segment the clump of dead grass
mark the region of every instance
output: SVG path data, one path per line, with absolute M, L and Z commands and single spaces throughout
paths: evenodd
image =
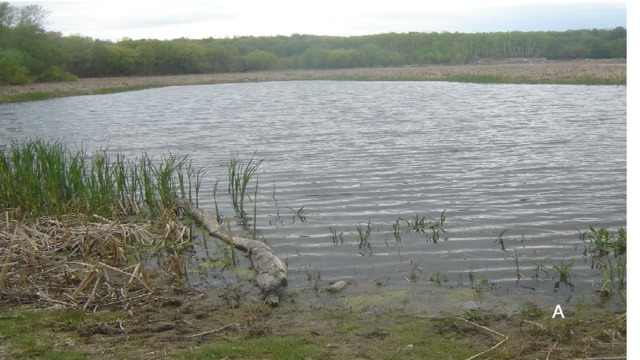
M 0 301 L 4 303 L 38 303 L 45 305 L 87 310 L 116 306 L 128 307 L 148 302 L 155 293 L 151 272 L 142 255 L 146 249 L 174 249 L 189 241 L 189 228 L 177 219 L 170 209 L 158 221 L 136 222 L 121 220 L 110 220 L 97 215 L 88 217 L 79 215 L 55 218 L 43 217 L 30 222 L 14 219 L 8 210 L 3 214 L 0 224 Z M 183 274 L 169 263 L 168 268 L 159 270 L 179 277 Z

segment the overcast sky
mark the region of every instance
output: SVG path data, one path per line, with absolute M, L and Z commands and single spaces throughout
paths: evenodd
M 397 32 L 474 32 L 558 30 L 626 27 L 627 10 L 625 0 L 435 0 L 388 0 L 384 1 L 338 0 L 307 1 L 303 0 L 229 0 L 119 1 L 8 1 L 14 6 L 38 4 L 50 11 L 46 24 L 47 30 L 61 32 L 65 35 L 79 34 L 97 39 L 118 40 L 126 37 L 134 39 L 146 38 L 169 39 L 184 37 L 194 39 L 211 37 L 218 38 L 248 35 L 261 36 L 304 34 L 350 36 Z

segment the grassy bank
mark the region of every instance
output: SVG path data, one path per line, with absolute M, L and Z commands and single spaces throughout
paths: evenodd
M 71 89 L 63 91 L 38 91 L 15 94 L 3 95 L 0 96 L 0 103 L 6 103 L 23 102 L 43 100 L 62 97 L 88 95 L 94 95 L 107 94 L 155 88 L 169 86 L 167 85 L 150 83 L 148 84 L 141 84 L 111 87 L 98 88 L 90 90 L 78 89 Z
M 13 359 L 212 359 L 548 359 L 623 359 L 626 354 L 626 314 L 611 314 L 602 308 L 584 306 L 565 314 L 566 318 L 552 318 L 547 310 L 528 302 L 512 315 L 475 311 L 435 316 L 417 315 L 399 305 L 396 309 L 370 310 L 323 304 L 321 298 L 329 295 L 319 294 L 310 298 L 291 300 L 279 308 L 268 307 L 259 302 L 246 301 L 239 308 L 226 308 L 213 299 L 195 291 L 177 295 L 173 295 L 139 308 L 93 312 L 64 309 L 34 309 L 21 307 L 0 310 L 0 330 L 3 354 Z

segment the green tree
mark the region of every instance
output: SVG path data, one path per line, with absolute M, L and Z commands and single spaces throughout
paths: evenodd
M 233 71 L 233 64 L 237 62 L 239 56 L 239 52 L 236 48 L 228 46 L 209 46 L 205 51 L 205 62 L 207 66 L 208 71 L 217 72 L 229 72 Z
M 14 8 L 16 13 L 14 16 L 14 21 L 16 22 L 16 26 L 34 26 L 41 29 L 44 29 L 44 23 L 50 12 L 40 5 L 26 5 L 18 8 Z
M 9 3 L 7 2 L 0 2 L 0 30 L 3 28 L 7 28 L 13 25 L 13 21 L 14 13 L 13 9 Z
M 22 65 L 23 54 L 19 51 L 14 49 L 9 49 L 7 50 L 0 50 L 0 84 L 22 84 L 30 82 L 29 71 L 26 67 Z
M 60 46 L 61 34 L 45 31 L 43 25 L 48 12 L 41 5 L 30 5 L 19 7 L 15 7 L 5 2 L 0 2 L 0 48 L 3 52 L 0 82 L 7 83 L 22 83 L 36 80 L 40 81 L 63 80 L 73 79 L 73 76 L 64 69 L 67 58 L 66 53 Z
M 305 50 L 299 57 L 300 62 L 300 66 L 304 68 L 318 69 L 327 68 L 328 66 L 328 59 L 330 54 L 330 50 L 318 46 L 314 46 Z
M 127 75 L 131 74 L 137 59 L 137 52 L 133 49 L 120 46 L 117 44 L 105 44 L 103 48 L 104 49 L 103 56 L 105 56 L 105 72 L 109 75 Z
M 27 5 L 19 7 L 16 7 L 7 2 L 0 2 L 0 27 L 34 26 L 43 29 L 45 20 L 50 12 L 40 5 Z
M 557 54 L 559 58 L 566 59 L 582 59 L 590 57 L 591 53 L 590 49 L 586 46 L 581 44 L 568 44 L 563 46 L 559 49 Z
M 244 71 L 254 71 L 267 70 L 272 68 L 276 64 L 277 60 L 276 56 L 271 53 L 267 51 L 261 50 L 254 50 L 242 58 L 244 58 Z
M 351 66 L 353 60 L 349 52 L 344 49 L 340 48 L 341 49 L 337 49 L 331 50 L 327 58 L 327 63 L 328 67 L 333 68 L 347 68 Z
M 192 73 L 200 73 L 204 67 L 203 64 L 205 49 L 200 44 L 184 39 L 171 42 L 173 50 L 171 58 L 172 72 L 181 74 Z
M 396 52 L 387 50 L 377 45 L 371 44 L 366 44 L 356 49 L 352 50 L 351 55 L 353 57 L 354 65 L 358 67 L 368 67 L 387 66 L 398 65 L 402 63 L 402 57 Z
M 68 71 L 81 77 L 98 76 L 98 72 L 93 65 L 93 58 L 95 45 L 95 41 L 91 38 L 78 35 L 72 35 L 61 38 L 60 45 L 63 51 L 68 55 L 66 63 L 66 68 Z
M 74 73 L 81 77 L 94 77 L 120 75 L 151 75 L 241 71 L 257 71 L 278 68 L 334 68 L 396 66 L 407 64 L 458 64 L 467 63 L 479 58 L 544 57 L 551 59 L 593 58 L 626 58 L 626 28 L 577 30 L 546 32 L 443 33 L 391 33 L 350 37 L 303 35 L 264 37 L 246 36 L 222 39 L 124 40 L 117 42 L 97 40 L 79 35 L 65 36 L 44 30 L 44 23 L 49 11 L 38 5 L 13 6 L 7 2 L 0 2 L 0 83 L 17 83 L 71 79 Z

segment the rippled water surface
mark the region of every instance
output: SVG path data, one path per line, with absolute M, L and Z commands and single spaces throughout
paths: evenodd
M 515 259 L 528 287 L 553 288 L 542 269 L 575 259 L 571 279 L 576 285 L 589 286 L 596 278 L 583 256 L 578 234 L 593 225 L 614 228 L 626 226 L 626 88 L 608 86 L 498 85 L 422 82 L 348 82 L 316 81 L 231 84 L 173 87 L 106 95 L 74 97 L 27 103 L 0 105 L 1 144 L 12 138 L 61 139 L 73 149 L 81 146 L 88 151 L 108 146 L 109 150 L 138 156 L 143 149 L 152 154 L 189 154 L 195 165 L 206 168 L 202 205 L 212 211 L 211 186 L 220 178 L 220 189 L 226 190 L 226 165 L 233 154 L 245 160 L 254 155 L 265 162 L 259 167 L 258 228 L 261 234 L 289 264 L 291 286 L 304 286 L 310 277 L 321 276 L 323 280 L 352 279 L 359 281 L 402 282 L 409 278 L 446 280 L 450 283 L 468 283 L 473 276 L 482 276 L 492 283 L 513 285 L 517 275 Z M 400 231 L 401 242 L 397 242 L 392 227 L 398 218 L 437 217 L 446 209 L 445 231 L 438 242 L 428 241 L 428 233 Z M 359 249 L 356 227 L 369 225 L 371 249 Z M 220 197 L 225 215 L 234 216 L 226 197 Z M 503 229 L 506 252 L 496 240 Z M 343 236 L 336 246 L 330 229 Z M 303 222 L 294 212 L 301 208 L 307 220 Z

